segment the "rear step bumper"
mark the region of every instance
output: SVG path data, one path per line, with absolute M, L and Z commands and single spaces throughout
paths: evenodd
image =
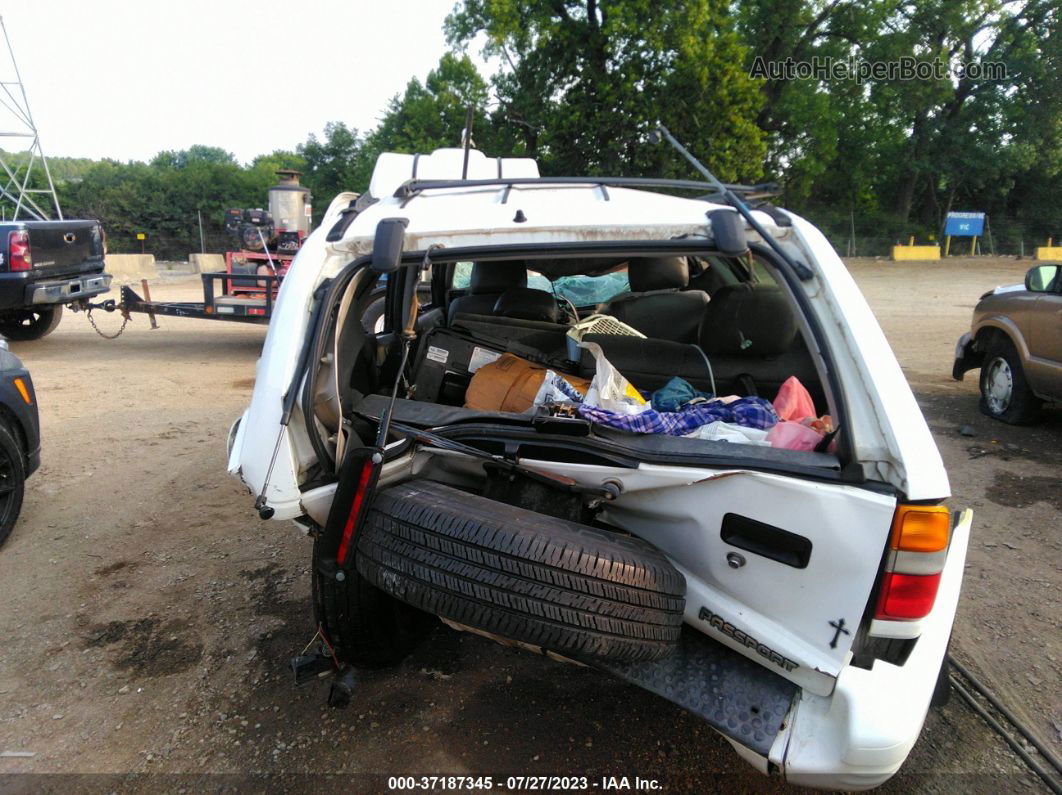
M 684 627 L 676 652 L 656 662 L 630 663 L 590 662 L 593 666 L 606 671 L 675 703 L 698 716 L 731 741 L 766 757 L 800 691 L 798 686 L 693 629 Z
M 26 303 L 35 305 L 65 303 L 79 299 L 91 297 L 108 291 L 113 277 L 109 274 L 97 274 L 58 280 L 32 283 L 26 287 Z

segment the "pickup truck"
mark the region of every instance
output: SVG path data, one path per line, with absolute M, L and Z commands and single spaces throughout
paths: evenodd
M 0 223 L 0 334 L 11 340 L 22 341 L 40 339 L 54 330 L 60 322 L 64 305 L 76 304 L 109 290 L 112 276 L 104 273 L 104 233 L 99 223 L 92 220 L 49 220 L 45 221 L 13 221 Z

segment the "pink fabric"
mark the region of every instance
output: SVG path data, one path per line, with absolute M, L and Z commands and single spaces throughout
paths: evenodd
M 772 447 L 803 451 L 814 451 L 815 446 L 824 438 L 823 434 L 801 423 L 782 420 L 772 427 L 766 437 Z
M 817 418 L 815 407 L 809 392 L 795 376 L 790 376 L 782 385 L 773 403 L 776 412 L 781 420 L 798 422 L 806 418 Z

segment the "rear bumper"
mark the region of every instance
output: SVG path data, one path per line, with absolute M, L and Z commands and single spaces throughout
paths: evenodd
M 40 273 L 28 272 L 0 273 L 0 310 L 71 303 L 78 300 L 95 296 L 109 291 L 112 275 L 104 273 L 94 273 L 50 279 L 42 279 Z
M 112 279 L 111 274 L 98 274 L 59 280 L 33 283 L 27 286 L 25 292 L 26 305 L 32 305 L 68 303 L 73 301 L 98 295 L 109 290 Z
M 768 754 L 769 761 L 783 771 L 788 782 L 809 787 L 845 790 L 862 790 L 880 785 L 900 768 L 920 734 L 947 647 L 958 602 L 973 513 L 965 511 L 956 525 L 933 613 L 923 621 L 923 634 L 903 667 L 877 661 L 871 670 L 847 666 L 839 675 L 834 693 L 827 698 L 803 692 Z

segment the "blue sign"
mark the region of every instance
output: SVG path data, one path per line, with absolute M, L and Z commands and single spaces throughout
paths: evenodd
M 985 213 L 971 212 L 948 212 L 944 232 L 945 236 L 962 237 L 977 237 L 983 235 Z

